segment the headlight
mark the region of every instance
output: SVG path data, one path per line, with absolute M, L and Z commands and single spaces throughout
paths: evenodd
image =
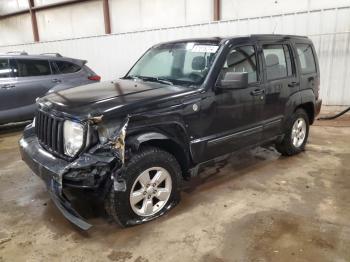
M 80 149 L 82 148 L 83 144 L 83 142 L 84 130 L 82 125 L 78 123 L 67 120 L 64 123 L 64 128 L 63 132 L 64 138 L 64 150 L 65 154 L 71 157 L 75 156 Z

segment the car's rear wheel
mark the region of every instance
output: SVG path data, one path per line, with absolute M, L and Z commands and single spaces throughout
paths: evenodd
M 297 109 L 290 119 L 287 123 L 283 139 L 280 143 L 276 144 L 276 149 L 283 155 L 291 156 L 299 153 L 305 149 L 305 145 L 307 141 L 309 132 L 309 119 L 307 113 L 302 109 Z
M 126 187 L 126 191 L 116 191 L 111 187 L 109 195 L 106 200 L 105 204 L 107 213 L 117 222 L 122 226 L 129 226 L 149 221 L 164 214 L 179 202 L 180 198 L 179 187 L 182 178 L 181 174 L 181 170 L 174 156 L 167 152 L 155 147 L 146 147 L 136 154 L 129 160 L 124 173 L 120 179 L 125 181 Z

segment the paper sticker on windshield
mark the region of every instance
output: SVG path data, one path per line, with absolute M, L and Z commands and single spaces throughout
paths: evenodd
M 192 49 L 191 51 L 194 52 L 211 53 L 215 53 L 217 51 L 218 47 L 219 46 L 213 45 L 195 45 Z

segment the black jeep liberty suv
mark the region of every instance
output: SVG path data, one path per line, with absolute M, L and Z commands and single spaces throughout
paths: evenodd
M 278 151 L 283 155 L 294 155 L 304 150 L 310 127 L 321 107 L 319 96 L 320 79 L 318 62 L 313 44 L 307 37 L 283 35 L 252 35 L 244 37 L 208 38 L 181 40 L 155 45 L 144 54 L 124 77 L 115 81 L 92 84 L 55 92 L 37 100 L 38 108 L 33 123 L 27 126 L 19 143 L 22 157 L 32 170 L 45 181 L 52 199 L 65 217 L 82 229 L 87 229 L 91 226 L 73 208 L 65 192 L 76 188 L 92 191 L 104 202 L 106 212 L 122 226 L 129 226 L 146 222 L 164 214 L 179 202 L 182 181 L 197 175 L 199 167 L 212 162 L 218 157 L 246 148 L 269 144 L 275 144 Z

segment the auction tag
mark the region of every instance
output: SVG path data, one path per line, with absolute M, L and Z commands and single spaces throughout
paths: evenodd
M 215 53 L 217 50 L 219 46 L 213 45 L 195 45 L 192 49 L 191 51 L 193 52 L 210 53 Z

